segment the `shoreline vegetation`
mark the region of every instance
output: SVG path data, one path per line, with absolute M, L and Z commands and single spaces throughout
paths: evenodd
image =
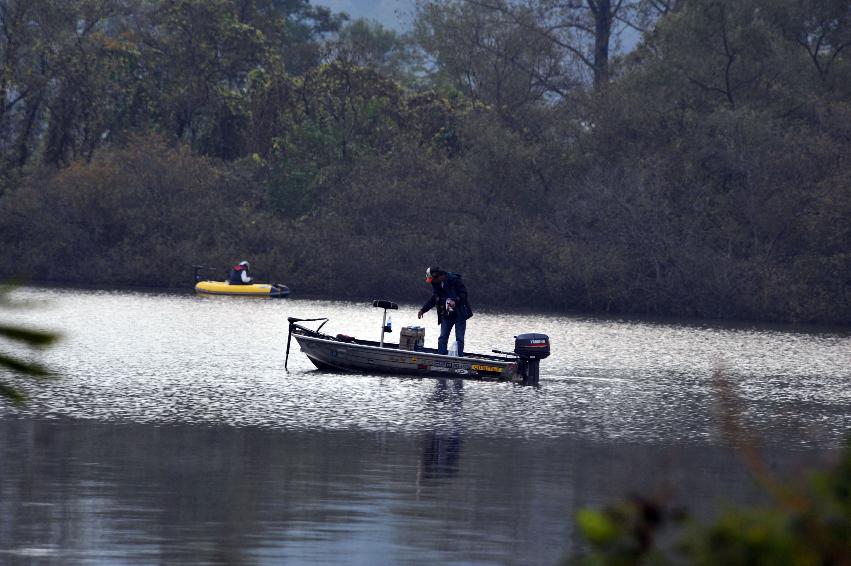
M 851 325 L 851 10 L 846 0 L 691 0 L 617 3 L 619 13 L 600 13 L 579 2 L 563 14 L 549 2 L 431 0 L 418 3 L 412 32 L 399 33 L 301 2 L 215 0 L 133 1 L 38 0 L 5 2 L 0 32 L 0 219 L 0 278 L 96 285 L 184 288 L 191 284 L 191 264 L 228 265 L 247 258 L 267 277 L 318 297 L 390 296 L 415 303 L 423 294 L 421 272 L 434 263 L 461 273 L 478 303 L 571 312 Z M 621 52 L 614 34 L 623 21 L 642 31 L 634 50 Z M 590 23 L 578 35 L 554 36 L 565 21 Z

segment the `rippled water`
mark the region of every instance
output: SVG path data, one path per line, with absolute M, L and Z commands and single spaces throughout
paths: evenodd
M 141 422 L 246 425 L 285 430 L 345 430 L 407 432 L 449 427 L 484 435 L 604 438 L 670 442 L 707 439 L 715 435 L 713 370 L 721 367 L 743 402 L 746 421 L 770 442 L 836 443 L 851 426 L 851 334 L 791 332 L 782 328 L 729 328 L 494 312 L 478 313 L 469 323 L 467 349 L 486 353 L 494 348 L 511 349 L 514 334 L 533 331 L 550 334 L 554 354 L 542 363 L 541 388 L 534 389 L 505 384 L 465 382 L 462 397 L 450 398 L 435 389 L 434 380 L 326 373 L 315 369 L 294 343 L 287 374 L 283 368 L 288 316 L 332 318 L 326 330 L 377 338 L 382 312 L 362 304 L 322 301 L 280 301 L 133 293 L 41 290 L 38 296 L 48 303 L 37 311 L 15 313 L 15 317 L 62 332 L 66 338 L 42 358 L 64 376 L 36 387 L 26 385 L 32 398 L 28 414 Z M 416 305 L 404 305 L 395 314 L 395 328 L 416 322 Z M 427 327 L 427 346 L 436 344 L 437 326 Z
M 541 332 L 550 335 L 554 354 L 542 363 L 540 388 L 503 384 L 327 373 L 315 369 L 293 343 L 288 372 L 283 371 L 287 316 L 332 318 L 326 330 L 377 338 L 382 312 L 360 303 L 302 300 L 277 301 L 144 293 L 27 289 L 15 295 L 46 302 L 36 309 L 4 313 L 4 317 L 63 332 L 64 340 L 39 357 L 62 376 L 45 382 L 18 381 L 31 398 L 25 409 L 0 408 L 0 516 L 14 519 L 0 524 L 0 559 L 99 562 L 207 562 L 211 563 L 328 562 L 514 563 L 549 563 L 564 555 L 575 538 L 571 518 L 579 506 L 613 500 L 629 490 L 661 491 L 703 514 L 713 514 L 722 499 L 755 500 L 761 496 L 718 432 L 715 370 L 720 369 L 739 398 L 738 414 L 781 469 L 794 468 L 834 449 L 851 427 L 851 333 L 777 326 L 720 326 L 481 311 L 468 324 L 467 350 L 511 349 L 514 333 Z M 415 323 L 418 305 L 403 305 L 393 316 L 394 328 Z M 437 328 L 429 318 L 426 345 L 436 344 Z

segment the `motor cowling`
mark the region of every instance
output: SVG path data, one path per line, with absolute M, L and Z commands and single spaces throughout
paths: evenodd
M 515 336 L 515 348 L 514 352 L 518 357 L 518 371 L 523 378 L 524 385 L 538 385 L 540 372 L 540 360 L 550 356 L 550 343 L 549 338 L 546 334 L 530 333 Z
M 522 358 L 544 359 L 550 355 L 550 341 L 548 336 L 544 334 L 532 333 L 528 333 L 515 336 L 515 354 Z

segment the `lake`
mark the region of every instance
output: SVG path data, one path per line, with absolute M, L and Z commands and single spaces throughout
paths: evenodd
M 550 335 L 554 355 L 542 362 L 540 388 L 497 383 L 337 374 L 316 370 L 293 342 L 288 372 L 283 371 L 288 316 L 331 318 L 324 330 L 378 339 L 382 311 L 364 302 L 247 299 L 176 294 L 28 288 L 15 291 L 15 297 L 38 302 L 30 309 L 3 312 L 4 318 L 62 332 L 63 341 L 36 357 L 62 375 L 39 383 L 12 378 L 31 398 L 23 409 L 0 404 L 0 563 L 189 563 L 234 564 L 290 563 L 555 564 L 581 543 L 573 518 L 578 508 L 602 505 L 639 492 L 708 519 L 732 504 L 766 500 L 737 454 L 736 443 L 758 442 L 772 471 L 788 477 L 829 462 L 851 428 L 851 332 L 824 328 L 603 318 L 479 309 L 468 324 L 467 351 L 511 350 L 515 333 L 538 332 Z M 736 413 L 753 438 L 729 439 L 720 426 L 718 372 L 737 396 Z M 402 325 L 415 324 L 418 305 L 402 305 L 393 314 L 394 338 Z M 438 330 L 433 313 L 427 314 L 426 346 L 435 347 Z

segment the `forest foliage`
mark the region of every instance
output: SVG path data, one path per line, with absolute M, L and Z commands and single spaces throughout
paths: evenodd
M 189 287 L 193 263 L 226 265 L 243 259 L 300 293 L 338 297 L 421 297 L 423 268 L 434 263 L 464 274 L 474 302 L 584 310 L 849 324 L 851 316 L 851 0 L 598 0 L 568 3 L 545 0 L 420 0 L 411 31 L 403 34 L 296 0 L 0 0 L 0 276 L 65 283 Z

